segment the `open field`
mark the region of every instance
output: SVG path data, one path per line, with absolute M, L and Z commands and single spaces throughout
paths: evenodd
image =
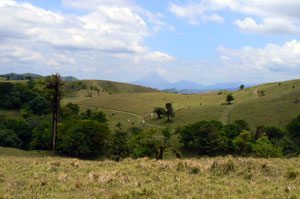
M 273 125 L 284 129 L 288 123 L 299 113 L 300 103 L 295 103 L 296 98 L 300 99 L 300 80 L 293 80 L 291 81 L 276 83 L 270 83 L 256 86 L 233 92 L 221 91 L 210 92 L 194 95 L 188 95 L 169 93 L 129 93 L 109 94 L 105 93 L 99 96 L 93 94 L 93 97 L 85 97 L 83 93 L 73 98 L 66 98 L 65 102 L 73 102 L 82 105 L 103 108 L 112 111 L 123 111 L 133 113 L 145 119 L 147 123 L 163 126 L 168 126 L 175 127 L 202 120 L 219 120 L 226 124 L 234 121 L 238 119 L 245 119 L 253 129 L 259 125 Z M 153 119 L 149 117 L 155 107 L 163 107 L 168 102 L 172 102 L 176 115 L 171 122 L 166 122 L 166 119 Z M 227 93 L 232 93 L 235 99 L 232 105 L 220 105 L 226 101 Z M 119 122 L 113 119 L 115 123 Z
M 28 152 L 0 147 L 0 198 L 22 198 L 26 199 L 35 198 L 91 198 L 118 199 L 159 198 L 163 199 L 168 198 L 180 199 L 185 198 L 253 198 L 298 198 L 300 193 L 299 174 L 300 163 L 299 158 L 287 159 L 265 159 L 243 158 L 223 157 L 180 160 L 170 160 L 158 161 L 145 158 L 136 160 L 128 159 L 121 162 L 105 161 L 87 161 L 69 158 L 49 157 L 46 152 Z

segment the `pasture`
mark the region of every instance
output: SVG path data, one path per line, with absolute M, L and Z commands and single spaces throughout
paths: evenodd
M 112 94 L 104 93 L 99 96 L 94 93 L 92 97 L 87 97 L 83 94 L 89 90 L 80 90 L 77 97 L 63 99 L 66 102 L 71 102 L 86 106 L 103 108 L 112 111 L 120 111 L 127 112 L 128 118 L 134 114 L 139 118 L 144 118 L 147 123 L 162 126 L 168 126 L 175 127 L 202 120 L 219 120 L 226 124 L 239 119 L 245 119 L 253 129 L 260 125 L 273 125 L 281 128 L 285 128 L 288 122 L 298 114 L 300 104 L 295 102 L 296 99 L 300 99 L 300 80 L 292 80 L 292 81 L 269 83 L 256 86 L 233 92 L 225 91 L 217 91 L 191 95 L 158 92 L 136 93 L 120 93 Z M 167 122 L 165 118 L 161 119 L 151 118 L 150 115 L 153 111 L 155 107 L 164 107 L 167 102 L 172 102 L 176 115 L 171 122 Z M 220 105 L 226 101 L 226 95 L 232 93 L 235 99 L 231 105 Z M 117 123 L 117 118 L 112 118 L 112 122 Z

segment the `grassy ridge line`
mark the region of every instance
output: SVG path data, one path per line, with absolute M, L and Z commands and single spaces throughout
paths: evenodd
M 90 105 L 77 104 L 80 105 L 78 106 L 89 108 L 94 108 L 102 110 L 106 110 L 115 112 L 120 113 L 122 113 L 134 116 L 140 119 L 140 121 L 144 120 L 145 121 L 145 125 L 150 126 L 148 127 L 160 128 L 164 128 L 164 126 L 152 124 L 147 123 L 145 119 L 141 116 L 135 113 L 126 111 L 118 110 L 110 109 L 96 106 Z
M 222 157 L 180 160 L 168 160 L 158 161 L 145 158 L 136 160 L 128 159 L 121 162 L 105 161 L 85 161 L 71 158 L 49 157 L 32 157 L 32 154 L 27 156 L 27 152 L 22 152 L 24 157 L 17 157 L 8 155 L 0 155 L 0 198 L 7 199 L 11 198 L 42 199 L 50 198 L 55 199 L 62 198 L 71 199 L 75 198 L 110 199 L 114 198 L 123 199 L 163 199 L 170 198 L 174 199 L 191 198 L 207 199 L 214 198 L 236 199 L 241 198 L 251 199 L 256 198 L 298 198 L 300 193 L 299 178 L 300 158 L 286 159 L 267 159 L 245 158 Z M 2 154 L 4 148 L 0 148 L 0 154 Z M 8 154 L 10 149 L 5 149 Z

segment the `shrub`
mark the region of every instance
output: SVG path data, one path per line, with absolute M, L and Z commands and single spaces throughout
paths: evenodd
M 281 157 L 282 155 L 282 149 L 278 147 L 275 147 L 268 138 L 269 137 L 264 136 L 260 138 L 252 145 L 252 149 L 255 155 L 259 157 L 265 157 L 263 158 L 270 157 Z
M 57 150 L 65 154 L 72 156 L 83 157 L 95 157 L 103 154 L 105 145 L 106 145 L 106 141 L 109 137 L 110 131 L 107 124 L 91 120 L 73 120 L 68 122 L 61 127 L 61 133 L 58 134 L 57 146 Z
M 245 130 L 243 130 L 240 135 L 235 138 L 234 139 L 232 142 L 234 148 L 236 152 L 237 152 L 242 155 L 247 155 L 251 152 L 252 148 L 252 144 L 254 140 L 254 139 L 250 132 Z
M 51 150 L 51 144 L 52 136 L 50 124 L 49 122 L 40 122 L 33 130 L 32 134 L 33 138 L 32 143 L 31 141 L 30 146 L 29 148 L 32 150 Z
M 35 114 L 41 115 L 42 114 L 46 114 L 48 112 L 47 107 L 47 100 L 45 98 L 38 95 L 39 96 L 36 96 L 33 100 L 28 103 L 27 108 L 27 112 L 31 112 Z
M 299 115 L 288 124 L 287 129 L 292 137 L 296 139 L 297 139 L 298 143 L 300 139 L 300 115 Z
M 213 155 L 218 149 L 218 135 L 216 132 L 216 128 L 218 128 L 214 126 L 214 122 L 202 121 L 189 125 L 188 125 L 182 128 L 177 130 L 177 131 L 180 135 L 180 142 L 183 143 L 185 148 L 190 149 L 197 150 L 200 155 Z
M 15 133 L 14 131 L 7 129 L 0 129 L 0 146 L 7 147 L 20 148 L 22 146 L 22 142 Z
M 109 142 L 108 152 L 110 156 L 114 159 L 118 161 L 120 158 L 124 158 L 129 156 L 130 150 L 129 152 L 128 141 L 129 137 L 127 132 L 120 130 L 122 129 L 117 129 L 111 136 L 111 138 Z
M 154 158 L 158 156 L 159 150 L 160 141 L 155 137 L 155 135 L 157 132 L 157 130 L 152 128 L 144 131 L 138 132 L 137 133 L 137 134 L 132 135 L 132 137 L 128 142 L 131 153 L 131 157 L 135 158 L 146 157 Z

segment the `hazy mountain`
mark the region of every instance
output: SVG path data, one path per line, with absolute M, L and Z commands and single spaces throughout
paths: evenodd
M 198 93 L 215 90 L 238 90 L 241 84 L 243 84 L 242 82 L 237 82 L 217 83 L 212 85 L 208 85 L 206 86 L 192 82 L 188 81 L 181 81 L 173 83 L 167 81 L 160 76 L 155 72 L 151 72 L 146 76 L 138 80 L 130 83 L 145 86 L 162 90 L 164 90 L 167 92 L 176 92 L 185 93 L 189 94 Z M 253 86 L 254 85 L 245 84 L 244 83 L 245 87 Z
M 150 73 L 144 77 L 136 81 L 132 82 L 131 83 L 143 86 L 159 89 L 161 90 L 170 88 L 174 88 L 173 84 L 165 80 L 160 76 L 156 73 L 154 72 L 152 72 Z
M 66 77 L 62 77 L 63 82 L 64 81 L 68 81 L 68 82 L 72 81 L 76 81 L 79 80 L 75 77 L 71 76 L 64 76 Z

